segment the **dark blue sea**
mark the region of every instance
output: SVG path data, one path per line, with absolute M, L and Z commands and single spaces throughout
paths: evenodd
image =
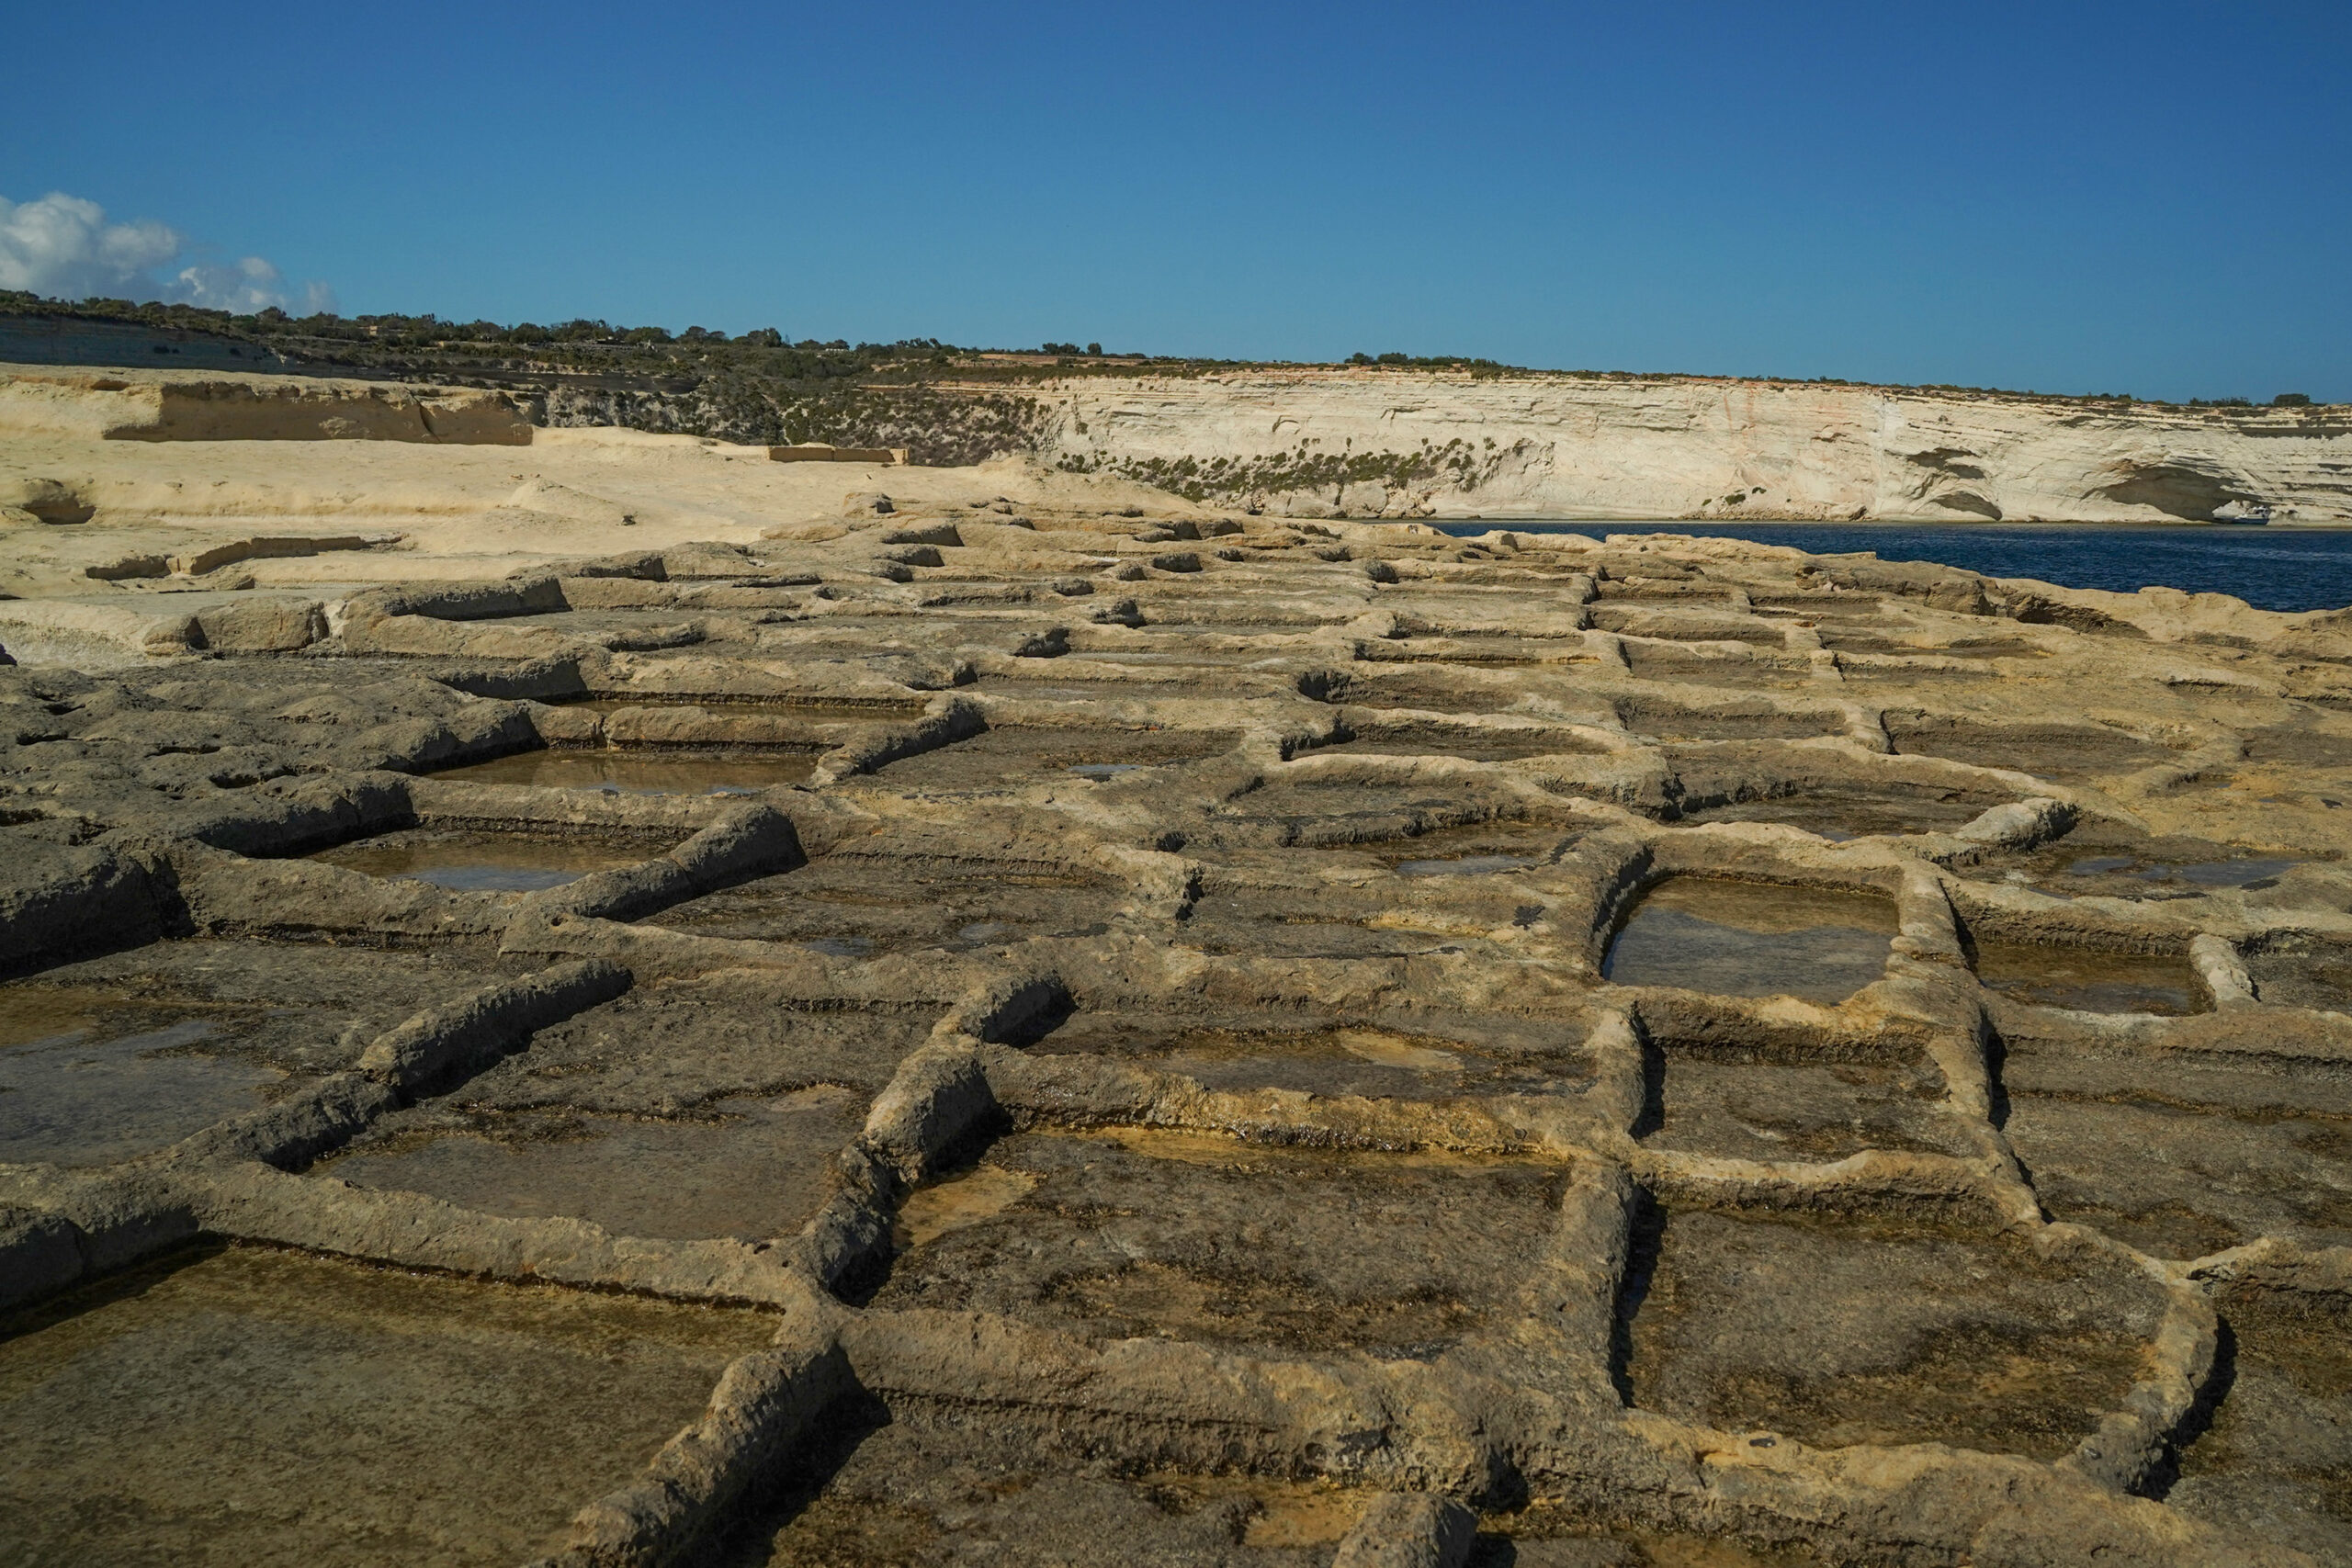
M 2265 610 L 2301 611 L 2352 607 L 2352 529 L 2254 527 L 2158 527 L 1987 524 L 1955 526 L 1894 524 L 1720 524 L 1487 520 L 1437 524 L 1445 534 L 1471 536 L 1492 529 L 1591 535 L 1665 533 L 1747 539 L 1822 554 L 1871 552 L 1886 561 L 1934 561 L 1996 577 L 2031 578 L 2069 587 L 2132 592 L 2149 585 L 2232 594 Z

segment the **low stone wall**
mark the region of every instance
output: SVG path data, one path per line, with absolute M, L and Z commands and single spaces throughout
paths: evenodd
M 909 461 L 909 448 L 840 447 L 819 443 L 786 446 L 770 446 L 767 449 L 770 460 L 779 462 L 848 462 L 884 465 L 903 465 Z
M 431 392 L 402 385 L 258 376 L 187 377 L 55 373 L 0 367 L 0 434 L 43 434 L 148 441 L 290 440 L 364 439 L 437 444 L 528 446 L 534 427 L 524 410 L 503 392 L 461 389 Z

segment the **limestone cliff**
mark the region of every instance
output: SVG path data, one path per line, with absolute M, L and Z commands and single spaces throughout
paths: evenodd
M 1820 384 L 1525 374 L 1501 376 L 1320 368 L 1130 378 L 1077 378 L 1044 388 L 1036 456 L 1066 468 L 1139 479 L 1193 497 L 1296 515 L 1442 515 L 1843 520 L 2204 522 L 2267 509 L 2279 522 L 2352 523 L 2352 409 L 2191 408 Z
M 143 441 L 361 439 L 441 445 L 527 445 L 533 426 L 616 426 L 764 446 L 787 441 L 910 448 L 916 465 L 950 468 L 1021 457 L 1071 473 L 1133 479 L 1210 506 L 1295 515 L 2200 523 L 2267 514 L 2278 523 L 2352 524 L 2352 407 L 2197 408 L 1975 392 L 1682 378 L 1317 367 L 1237 368 L 984 382 L 858 383 L 790 398 L 739 378 L 616 390 L 569 382 L 506 390 L 197 372 L 101 372 L 0 367 L 0 434 Z

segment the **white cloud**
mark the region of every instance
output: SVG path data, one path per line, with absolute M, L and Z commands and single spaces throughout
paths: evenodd
M 288 294 L 286 281 L 277 267 L 259 256 L 248 256 L 232 265 L 196 264 L 182 268 L 172 280 L 173 296 L 194 305 L 247 314 L 273 306 L 302 315 L 334 308 L 333 291 L 322 283 L 313 281 L 305 286 L 299 310 Z
M 149 269 L 171 261 L 181 251 L 182 237 L 160 222 L 107 225 L 102 207 L 59 192 L 33 201 L 15 205 L 0 197 L 0 287 L 65 298 L 119 294 L 138 285 Z
M 0 288 L 65 299 L 100 297 L 173 300 L 243 313 L 272 307 L 305 313 L 333 308 L 333 294 L 322 283 L 309 283 L 296 299 L 277 266 L 255 255 L 225 265 L 194 257 L 183 234 L 154 220 L 109 224 L 99 204 L 62 193 L 53 193 L 32 201 L 15 203 L 0 197 Z M 157 274 L 175 263 L 183 264 L 167 278 Z

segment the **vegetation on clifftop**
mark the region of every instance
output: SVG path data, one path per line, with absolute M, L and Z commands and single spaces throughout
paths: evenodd
M 959 347 L 929 338 L 881 343 L 787 339 L 775 327 L 731 335 L 693 325 L 677 333 L 659 326 L 621 326 L 585 318 L 554 324 L 447 321 L 435 315 L 292 316 L 275 309 L 244 315 L 183 304 L 99 299 L 68 301 L 0 289 L 0 318 L 38 317 L 132 325 L 244 343 L 294 367 L 319 373 L 369 374 L 489 383 L 580 376 L 672 383 L 729 376 L 763 384 L 817 385 L 851 381 L 881 386 L 947 381 L 985 384 L 1148 374 L 1182 376 L 1223 371 L 1336 367 L 1284 362 L 1105 353 L 1101 344 L 1049 342 L 1034 351 Z M 1720 377 L 1686 373 L 1528 368 L 1475 356 L 1355 353 L 1340 367 L 1362 370 L 1436 370 L 1482 377 L 1556 376 L 1619 381 L 1739 380 L 1786 386 L 1826 385 L 2086 404 L 2151 402 L 2128 393 L 2054 394 L 1942 384 L 1903 387 L 1831 378 Z M 2247 407 L 2249 399 L 2191 399 L 2188 407 Z M 2310 406 L 2306 395 L 2290 392 L 2272 399 L 2273 407 Z
M 1282 455 L 1247 458 L 1107 458 L 1101 455 L 1066 455 L 1058 463 L 1066 472 L 1109 473 L 1200 501 L 1304 491 L 1332 495 L 1350 485 L 1376 484 L 1390 491 L 1439 487 L 1465 491 L 1475 490 L 1491 468 L 1491 457 L 1484 457 L 1467 439 L 1456 438 L 1441 446 L 1427 443 L 1411 452 L 1316 452 L 1306 444 Z

